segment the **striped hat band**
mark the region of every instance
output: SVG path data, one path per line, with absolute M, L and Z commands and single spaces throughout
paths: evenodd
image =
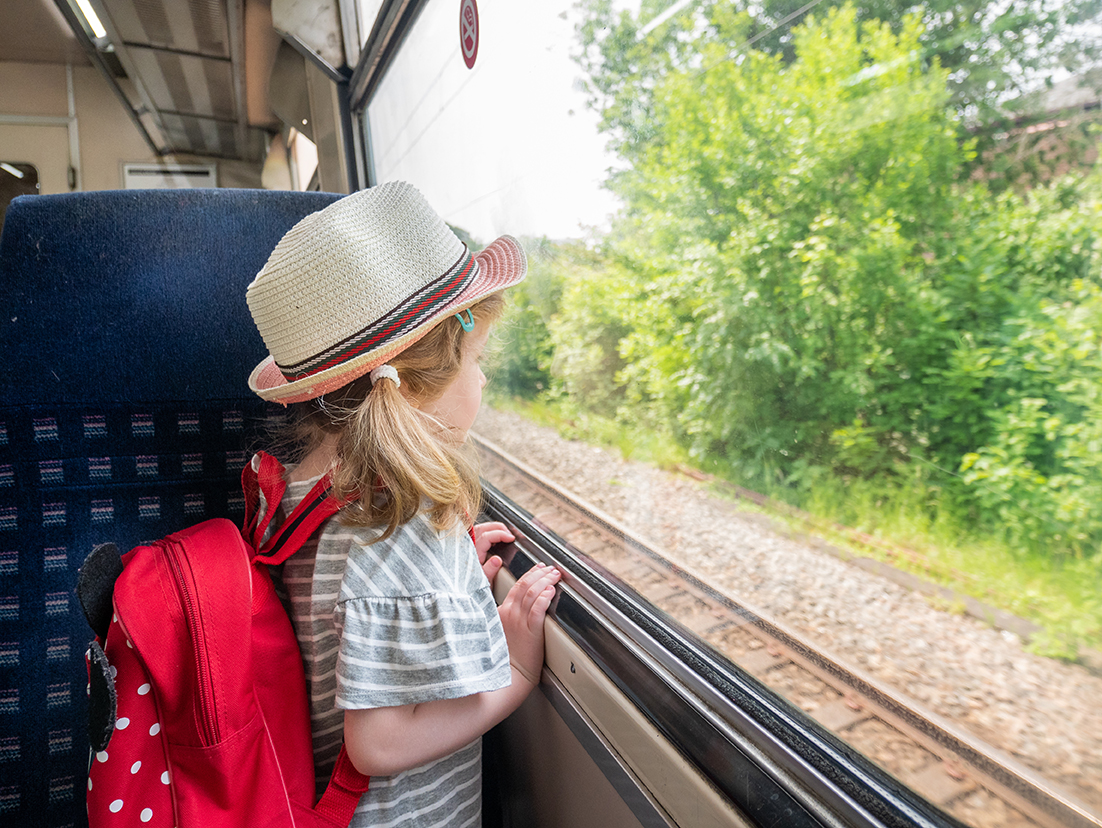
M 390 312 L 347 339 L 305 361 L 289 366 L 278 365 L 288 383 L 303 379 L 353 359 L 377 347 L 382 343 L 402 338 L 429 320 L 440 306 L 449 304 L 467 288 L 478 275 L 478 263 L 468 249 L 456 265 L 438 279 L 417 292 Z

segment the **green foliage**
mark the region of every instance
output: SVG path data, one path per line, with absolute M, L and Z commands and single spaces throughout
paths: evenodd
M 645 0 L 638 20 L 595 0 L 580 31 L 603 127 L 626 164 L 608 183 L 627 205 L 607 238 L 592 246 L 546 242 L 532 249 L 532 273 L 509 314 L 515 333 L 499 370 L 509 391 L 550 400 L 574 432 L 637 451 L 647 435 L 676 438 L 703 468 L 868 531 L 922 535 L 937 548 L 966 549 L 978 583 L 1015 612 L 1054 619 L 1042 650 L 1065 655 L 1083 640 L 1098 641 L 1102 607 L 1080 595 L 1059 613 L 1051 596 L 1081 575 L 1096 583 L 1102 563 L 1102 222 L 1102 172 L 1057 180 L 1021 195 L 969 178 L 976 155 L 973 143 L 961 139 L 961 75 L 931 56 L 929 4 L 913 15 L 841 5 L 810 17 L 781 37 L 761 36 L 768 3 L 755 17 L 722 0 L 701 0 L 645 36 L 640 27 L 665 4 Z M 1002 584 L 1008 548 L 1024 581 Z M 984 6 L 970 20 L 988 19 L 994 12 Z M 1031 578 L 1048 585 L 1029 597 Z
M 740 62 L 721 61 L 725 47 L 709 29 L 693 43 L 708 71 L 668 71 L 652 90 L 654 139 L 647 146 L 633 145 L 635 165 L 613 183 L 632 209 L 613 247 L 636 275 L 634 289 L 661 308 L 658 322 L 644 327 L 634 320 L 631 342 L 636 353 L 678 352 L 675 373 L 665 373 L 665 387 L 678 388 L 677 420 L 699 455 L 720 455 L 755 476 L 779 475 L 792 460 L 814 458 L 825 449 L 831 432 L 862 418 L 888 452 L 904 452 L 914 429 L 909 420 L 921 391 L 900 366 L 937 351 L 940 338 L 929 293 L 928 242 L 943 235 L 950 217 L 936 207 L 949 197 L 961 155 L 946 108 L 945 78 L 907 58 L 917 47 L 918 28 L 913 24 L 898 38 L 885 26 L 856 23 L 854 10 L 844 8 L 795 31 L 796 56 L 791 63 L 753 51 Z M 716 18 L 717 31 L 748 26 L 745 15 Z M 638 399 L 653 398 L 662 383 L 649 378 L 639 385 Z M 632 376 L 663 374 L 658 357 Z
M 1008 384 L 1005 404 L 990 411 L 992 434 L 988 443 L 964 456 L 961 468 L 986 514 L 997 516 L 998 530 L 1019 549 L 1043 549 L 1048 555 L 1067 553 L 1080 557 L 1102 553 L 1102 457 L 1102 291 L 1099 286 L 1078 280 L 1073 284 L 1075 301 L 1043 301 L 1033 314 L 1008 321 L 1005 343 L 994 353 L 1000 368 L 999 380 Z
M 537 424 L 553 428 L 564 437 L 616 450 L 623 458 L 649 463 L 663 469 L 683 468 L 690 460 L 683 448 L 667 434 L 649 428 L 633 426 L 596 414 L 566 398 L 552 394 L 530 399 L 500 397 L 494 400 L 494 408 L 514 412 Z
M 591 410 L 628 422 L 669 423 L 695 453 L 769 489 L 780 484 L 803 489 L 827 475 L 884 481 L 918 461 L 951 474 L 968 454 L 965 482 L 945 480 L 982 525 L 1023 549 L 1084 551 L 1102 540 L 1102 529 L 1083 519 L 1102 469 L 1090 465 L 1093 366 L 1075 343 L 1093 322 L 1072 323 L 1056 312 L 1068 302 L 1075 319 L 1088 319 L 1086 287 L 1097 283 L 1101 225 L 1096 178 L 1061 181 L 1023 197 L 1008 192 L 994 198 L 982 183 L 958 183 L 973 151 L 959 140 L 946 71 L 920 59 L 925 31 L 917 16 L 883 24 L 843 5 L 794 29 L 784 56 L 751 49 L 728 61 L 731 43 L 744 42 L 756 23 L 725 2 L 701 5 L 707 25 L 671 24 L 658 55 L 647 58 L 630 15 L 602 43 L 622 42 L 621 62 L 598 72 L 597 84 L 614 103 L 605 112 L 610 131 L 623 122 L 624 90 L 645 92 L 630 104 L 646 110 L 647 131 L 625 131 L 618 146 L 631 165 L 611 182 L 629 208 L 604 250 L 609 262 L 603 274 L 565 291 L 564 313 L 553 322 L 556 372 L 564 390 Z
M 1076 301 L 1072 287 L 1078 281 L 1098 281 L 1099 236 L 1102 229 L 1097 174 L 1081 180 L 1066 179 L 1030 192 L 1028 200 L 1008 193 L 994 199 L 981 187 L 968 189 L 954 201 L 957 228 L 936 264 L 938 274 L 938 318 L 955 339 L 946 363 L 929 364 L 923 378 L 928 439 L 933 456 L 942 463 L 954 467 L 962 454 L 990 440 L 994 423 L 990 414 L 1011 403 L 1014 395 L 1028 395 L 1020 384 L 1031 376 L 1007 363 L 1006 342 L 1021 335 L 1022 317 L 1048 318 L 1039 311 L 1040 305 Z M 1045 396 L 1047 392 L 1039 389 L 1033 396 Z
M 1102 0 L 1026 0 L 1012 3 L 965 0 L 866 0 L 854 8 L 850 0 L 826 0 L 815 8 L 819 16 L 840 5 L 855 10 L 857 22 L 883 24 L 898 36 L 917 21 L 921 25 L 915 49 L 906 58 L 944 70 L 949 103 L 978 139 L 989 177 L 1014 181 L 1027 174 L 1033 182 L 1044 180 L 1057 163 L 1024 127 L 1052 118 L 1044 99 L 1055 71 L 1081 74 L 1089 88 L 1101 89 L 1102 77 L 1089 71 L 1102 58 L 1102 41 L 1097 36 Z M 725 0 L 698 0 L 646 34 L 644 27 L 670 4 L 664 0 L 643 0 L 637 18 L 622 10 L 618 15 L 611 0 L 582 0 L 584 19 L 579 28 L 582 64 L 590 76 L 593 98 L 624 157 L 631 157 L 633 144 L 649 140 L 653 90 L 667 74 L 693 68 L 707 72 L 716 62 L 737 61 L 753 49 L 790 63 L 799 59 L 799 48 L 790 26 L 805 23 L 787 0 L 765 0 L 759 3 Z M 1085 145 L 1079 135 L 1091 121 L 1074 120 L 1063 131 L 1062 159 L 1077 162 Z M 718 47 L 706 56 L 697 48 L 701 33 Z M 1016 151 L 991 152 L 1012 134 Z M 974 169 L 971 158 L 965 163 L 968 173 Z
M 1102 640 L 1102 593 L 1099 574 L 1102 569 L 1102 561 L 1097 556 L 1093 559 L 1076 560 L 1070 563 L 1062 574 L 1069 586 L 1063 595 L 1055 596 L 1048 592 L 1035 591 L 1031 597 L 1034 601 L 1033 614 L 1043 619 L 1044 627 L 1030 639 L 1030 648 L 1038 654 L 1072 661 L 1077 660 L 1081 646 L 1097 648 Z
M 555 354 L 551 369 L 561 391 L 573 399 L 585 400 L 585 409 L 606 417 L 613 416 L 623 397 L 622 383 L 617 379 L 624 362 L 619 352 L 619 341 L 628 333 L 621 319 L 622 298 L 613 272 L 601 270 L 588 273 L 585 279 L 573 279 L 566 284 L 558 314 L 552 321 L 550 332 Z
M 494 345 L 487 362 L 487 374 L 493 378 L 492 392 L 508 396 L 532 397 L 551 388 L 550 366 L 553 356 L 553 345 L 547 325 L 559 306 L 564 283 L 568 277 L 571 263 L 583 249 L 576 244 L 556 245 L 546 239 L 528 239 L 525 244 L 529 267 L 526 279 L 519 285 L 509 290 L 505 312 L 494 332 Z

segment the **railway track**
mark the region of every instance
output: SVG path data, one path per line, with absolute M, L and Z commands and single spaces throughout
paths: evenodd
M 1102 828 L 1102 817 L 1031 769 L 922 706 L 914 700 L 811 644 L 793 631 L 767 619 L 736 596 L 719 591 L 690 571 L 671 562 L 651 543 L 480 437 L 474 436 L 482 458 L 482 476 L 532 514 L 537 521 L 641 595 L 721 655 L 795 704 L 840 738 L 951 815 L 974 828 L 1019 828 L 1024 826 Z

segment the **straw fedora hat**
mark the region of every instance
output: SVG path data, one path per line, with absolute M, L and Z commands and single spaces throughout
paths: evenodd
M 247 290 L 246 297 L 251 314 L 270 354 L 250 374 L 249 387 L 263 398 L 285 404 L 315 398 L 357 379 L 412 345 L 440 321 L 467 308 L 485 296 L 519 283 L 526 274 L 526 258 L 518 241 L 510 236 L 501 237 L 474 255 L 413 186 L 403 182 L 391 182 L 352 194 L 302 219 L 284 235 Z

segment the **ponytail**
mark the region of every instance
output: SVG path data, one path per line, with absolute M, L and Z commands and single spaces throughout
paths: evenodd
M 366 376 L 322 397 L 302 404 L 306 409 L 298 429 L 302 457 L 330 435 L 335 435 L 338 463 L 333 475 L 333 494 L 340 499 L 355 499 L 339 513 L 341 522 L 348 526 L 382 529 L 374 541 L 383 540 L 423 510 L 438 531 L 458 521 L 469 527 L 481 506 L 481 491 L 477 461 L 469 442 L 458 443 L 447 425 L 418 409 L 418 401 L 429 402 L 440 395 L 460 371 L 464 330 L 457 318 L 451 316 L 430 330 L 423 338 L 390 360 L 400 377 L 403 388 L 384 376 L 374 383 Z M 505 305 L 499 292 L 481 300 L 472 309 L 476 320 L 495 321 Z
M 342 512 L 343 522 L 349 525 L 384 528 L 379 540 L 387 537 L 430 503 L 430 521 L 440 530 L 456 519 L 464 521 L 475 514 L 481 497 L 478 476 L 462 446 L 449 444 L 444 426 L 419 411 L 390 380 L 380 380 L 372 388 L 340 434 L 337 450 L 341 460 L 334 474 L 334 494 L 341 499 L 358 492 L 359 498 Z M 361 488 L 370 479 L 371 489 Z

